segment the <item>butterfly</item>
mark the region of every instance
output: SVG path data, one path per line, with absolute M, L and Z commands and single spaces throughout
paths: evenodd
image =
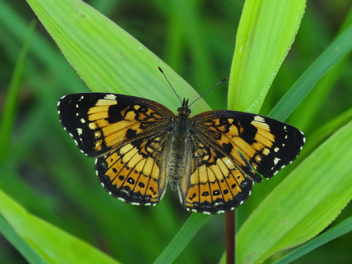
M 265 116 L 237 111 L 209 111 L 190 117 L 191 112 L 188 100 L 184 99 L 176 114 L 161 104 L 147 99 L 127 95 L 107 93 L 80 93 L 66 95 L 59 100 L 58 105 L 59 118 L 63 127 L 71 136 L 82 153 L 91 158 L 96 158 L 95 170 L 102 185 L 109 194 L 125 202 L 137 205 L 157 205 L 164 196 L 168 181 L 172 190 L 178 190 L 180 202 L 188 211 L 210 214 L 215 214 L 233 210 L 243 203 L 250 195 L 254 182 L 262 182 L 262 176 L 269 179 L 298 156 L 305 142 L 305 137 L 301 131 L 290 125 Z

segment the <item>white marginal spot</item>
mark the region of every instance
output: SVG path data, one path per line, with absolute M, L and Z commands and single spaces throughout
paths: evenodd
M 124 199 L 120 197 L 118 197 L 118 199 L 124 202 L 126 202 L 125 199 Z
M 244 200 L 240 201 L 240 205 L 241 205 L 245 202 L 243 201 Z
M 68 134 L 72 137 L 73 137 L 73 134 L 71 133 Z
M 192 209 L 192 212 L 197 212 L 197 210 L 196 209 Z
M 274 160 L 274 164 L 277 165 L 277 163 L 281 160 L 279 158 L 275 158 Z
M 149 203 L 145 203 L 145 206 L 151 206 L 153 204 Z M 154 203 L 153 205 L 155 205 Z
M 57 106 L 59 106 L 60 105 L 60 101 L 58 101 Z
M 284 126 L 284 130 L 287 131 L 287 126 Z
M 201 212 L 204 214 L 211 215 L 211 213 L 206 211 Z M 196 210 L 196 212 L 197 212 L 197 211 Z
M 110 196 L 111 195 L 112 197 L 112 192 L 108 192 Z
M 277 171 L 276 170 L 273 174 L 273 176 L 277 174 L 279 172 Z
M 286 167 L 286 165 L 284 165 L 280 168 L 282 169 Z
M 58 112 L 59 115 L 61 113 L 59 109 Z
M 84 100 L 84 98 L 83 94 L 78 101 L 81 101 L 83 98 Z
M 112 100 L 116 100 L 116 96 L 113 94 L 108 94 L 103 98 L 105 99 Z
M 105 187 L 104 183 L 101 183 L 102 187 Z
M 256 121 L 261 122 L 265 122 L 265 119 L 263 117 L 259 116 L 255 116 L 254 119 Z
M 139 206 L 140 204 L 141 203 L 133 202 L 130 204 Z
M 158 204 L 154 203 L 153 206 L 156 206 Z

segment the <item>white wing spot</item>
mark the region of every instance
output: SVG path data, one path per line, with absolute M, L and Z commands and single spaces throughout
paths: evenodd
M 262 152 L 263 154 L 267 156 L 270 152 L 271 151 L 267 148 L 264 148 Z
M 265 119 L 263 117 L 259 116 L 255 116 L 254 119 L 255 121 L 264 122 L 265 122 Z
M 112 100 L 116 100 L 116 96 L 113 94 L 108 94 L 103 98 L 105 99 Z
M 274 164 L 277 165 L 277 163 L 281 160 L 279 158 L 275 158 L 274 160 Z
M 273 151 L 278 152 L 279 150 L 279 148 L 277 147 L 273 149 L 275 150 Z
M 76 104 L 76 108 L 79 108 L 79 106 L 80 105 Z
M 82 118 L 81 120 L 80 118 L 81 123 L 85 123 L 86 121 Z
M 82 135 L 83 131 L 81 128 L 77 128 L 77 131 L 78 135 Z

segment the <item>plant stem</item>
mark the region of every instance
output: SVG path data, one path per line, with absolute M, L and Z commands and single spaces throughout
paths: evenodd
M 226 263 L 229 264 L 235 264 L 235 210 L 234 211 L 226 212 L 225 215 L 226 237 Z

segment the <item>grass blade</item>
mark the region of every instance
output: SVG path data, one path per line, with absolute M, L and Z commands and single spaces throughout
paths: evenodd
M 337 63 L 352 49 L 352 42 L 350 41 L 352 38 L 352 24 L 332 42 L 329 46 L 319 57 L 303 74 L 296 82 L 291 88 L 272 110 L 269 115 L 273 118 L 280 120 L 286 120 L 287 118 L 293 111 L 298 105 L 307 95 L 319 80 Z
M 209 217 L 210 216 L 199 214 L 194 213 L 189 217 L 187 221 L 180 230 L 170 243 L 161 254 L 153 264 L 162 264 L 173 263 L 178 256 L 183 250 Z
M 20 85 L 24 68 L 25 63 L 27 54 L 32 37 L 36 24 L 33 20 L 30 25 L 27 36 L 18 58 L 11 81 L 5 103 L 1 120 L 0 121 L 0 162 L 4 162 L 8 155 L 10 146 L 12 129 L 14 124 L 18 95 L 19 95 Z
M 284 264 L 291 263 L 291 262 L 308 253 L 322 245 L 323 245 L 339 237 L 352 231 L 352 217 L 349 217 L 342 222 L 310 241 L 303 245 L 297 249 L 291 252 L 284 257 L 273 263 L 276 264 Z

